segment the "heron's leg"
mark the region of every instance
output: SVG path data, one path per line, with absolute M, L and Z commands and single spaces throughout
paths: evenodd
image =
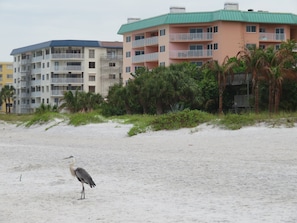
M 81 195 L 81 199 L 85 199 L 84 185 L 84 183 L 82 183 L 82 188 Z

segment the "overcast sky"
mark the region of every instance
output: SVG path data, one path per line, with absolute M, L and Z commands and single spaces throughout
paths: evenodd
M 122 24 L 126 23 L 128 17 L 139 18 L 143 19 L 168 13 L 171 6 L 181 6 L 185 7 L 187 12 L 212 11 L 223 9 L 225 2 L 235 2 L 239 3 L 239 9 L 245 11 L 249 9 L 270 11 L 271 12 L 288 12 L 297 14 L 297 0 L 239 0 L 235 1 L 217 0 L 116 0 L 0 0 L 0 61 L 14 61 L 10 54 L 12 49 L 26 46 L 51 40 L 62 40 L 66 39 L 87 40 L 118 41 L 122 41 L 122 36 L 117 34 L 117 32 Z

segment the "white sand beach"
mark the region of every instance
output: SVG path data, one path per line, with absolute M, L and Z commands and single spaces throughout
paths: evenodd
M 207 223 L 222 222 L 227 223 L 258 223 L 263 222 L 272 223 L 293 223 L 297 221 L 297 127 L 289 128 L 249 127 L 234 131 L 224 130 L 203 125 L 194 129 L 183 129 L 175 131 L 167 131 L 151 132 L 131 137 L 126 136 L 130 126 L 115 123 L 93 124 L 77 127 L 69 126 L 61 124 L 46 130 L 46 125 L 27 128 L 1 122 L 0 127 L 0 222 L 27 223 L 55 222 L 72 223 L 78 222 L 131 223 L 151 222 L 156 223 L 190 222 Z M 97 186 L 93 188 L 86 186 L 86 200 L 80 200 L 81 185 L 79 181 L 71 176 L 67 162 L 62 159 L 71 155 L 76 157 L 77 165 L 86 169 L 91 175 Z

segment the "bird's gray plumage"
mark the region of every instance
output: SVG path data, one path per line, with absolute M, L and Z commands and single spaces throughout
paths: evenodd
M 74 170 L 74 171 L 77 178 L 80 182 L 84 183 L 89 184 L 91 188 L 95 186 L 96 186 L 96 185 L 93 180 L 92 178 L 85 169 L 79 167 Z

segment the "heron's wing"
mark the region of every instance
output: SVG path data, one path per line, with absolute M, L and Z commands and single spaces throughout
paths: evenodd
M 96 186 L 96 185 L 93 180 L 92 178 L 86 170 L 82 168 L 78 168 L 75 170 L 75 174 L 79 181 L 90 185 L 90 187 L 92 187 Z

